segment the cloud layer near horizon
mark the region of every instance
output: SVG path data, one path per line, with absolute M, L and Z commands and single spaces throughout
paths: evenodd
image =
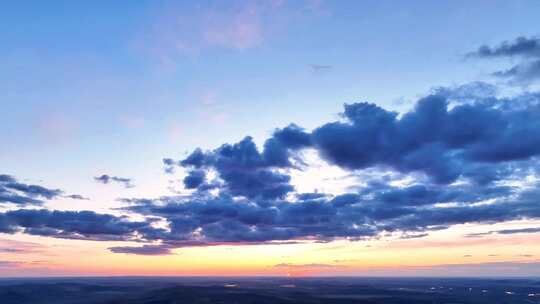
M 339 239 L 355 240 L 374 237 L 384 232 L 419 233 L 465 223 L 500 222 L 519 219 L 540 217 L 540 209 L 536 200 L 540 191 L 537 186 L 538 163 L 537 157 L 540 152 L 540 96 L 533 94 L 504 98 L 477 95 L 478 83 L 454 90 L 441 89 L 418 101 L 412 111 L 399 115 L 370 103 L 345 104 L 342 120 L 324 124 L 309 132 L 294 124 L 275 131 L 260 151 L 250 136 L 234 144 L 225 144 L 214 150 L 197 149 L 183 160 L 175 161 L 167 159 L 164 164 L 188 169 L 184 187 L 191 190 L 188 195 L 147 199 L 123 199 L 127 205 L 123 210 L 147 217 L 146 221 L 132 222 L 126 218 L 86 211 L 74 212 L 24 209 L 8 211 L 0 215 L 1 230 L 8 233 L 18 231 L 36 235 L 95 240 L 136 240 L 150 243 L 142 247 L 113 247 L 113 252 L 155 255 L 169 253 L 171 248 L 228 244 L 258 244 L 306 241 L 324 242 Z M 302 157 L 305 150 L 315 151 L 326 162 L 354 174 L 369 170 L 375 173 L 354 191 L 337 195 L 330 193 L 297 193 L 291 181 L 290 172 L 308 165 Z M 13 189 L 27 194 L 27 201 L 38 195 L 49 199 L 62 192 L 38 187 L 15 186 L 13 177 L 3 176 L 2 189 Z M 166 222 L 166 228 L 156 228 L 153 223 L 159 220 Z M 534 180 L 528 185 L 514 183 L 526 178 Z M 396 182 L 407 178 L 408 182 L 397 187 Z
M 188 171 L 184 182 L 189 194 L 155 199 L 123 199 L 127 206 L 122 209 L 148 219 L 135 222 L 123 217 L 84 211 L 77 212 L 24 209 L 7 211 L 0 215 L 0 228 L 7 233 L 21 231 L 29 234 L 65 238 L 97 240 L 117 240 L 147 242 L 143 247 L 112 247 L 112 252 L 153 255 L 168 254 L 172 248 L 229 244 L 273 244 L 283 242 L 323 242 L 339 239 L 357 240 L 374 237 L 386 232 L 422 233 L 465 223 L 499 222 L 540 217 L 540 209 L 536 200 L 540 191 L 537 184 L 540 129 L 540 96 L 533 94 L 504 98 L 476 95 L 479 83 L 456 89 L 441 89 L 418 101 L 414 109 L 401 115 L 369 103 L 345 104 L 342 120 L 324 124 L 309 132 L 294 124 L 275 131 L 260 150 L 249 136 L 234 144 L 225 144 L 214 150 L 197 149 L 183 160 L 166 160 L 165 165 L 182 167 Z M 348 193 L 297 193 L 291 181 L 290 172 L 308 165 L 303 158 L 305 149 L 315 151 L 326 162 L 356 175 L 371 169 L 372 174 Z M 41 190 L 27 191 L 29 197 L 59 195 Z M 3 175 L 3 187 L 12 189 L 14 179 Z M 159 228 L 155 223 L 159 221 L 166 223 Z M 28 187 L 16 187 L 23 192 Z
M 345 104 L 342 120 L 324 124 L 310 132 L 294 124 L 275 131 L 260 151 L 250 136 L 234 144 L 225 144 L 214 150 L 197 149 L 183 160 L 165 160 L 166 167 L 177 166 L 189 170 L 184 182 L 186 189 L 194 189 L 188 196 L 153 199 L 128 199 L 126 210 L 139 214 L 162 217 L 169 225 L 170 231 L 158 238 L 169 247 L 204 246 L 219 244 L 256 244 L 280 241 L 328 241 L 342 238 L 353 240 L 374 237 L 383 232 L 423 232 L 435 229 L 444 229 L 455 224 L 497 222 L 540 217 L 540 209 L 536 201 L 538 165 L 537 156 L 540 152 L 540 111 L 538 94 L 526 94 L 506 99 L 476 94 L 484 84 L 472 84 L 456 89 L 441 89 L 419 100 L 413 110 L 400 115 L 369 103 Z M 290 171 L 306 166 L 302 152 L 306 150 L 314 150 L 326 162 L 357 175 L 367 169 L 376 172 L 375 177 L 356 186 L 357 191 L 338 195 L 327 193 L 297 193 L 291 181 Z M 403 185 L 394 185 L 400 178 L 413 180 Z M 522 183 L 527 178 L 533 181 L 529 186 Z
M 526 93 L 509 97 L 499 96 L 495 87 L 484 83 L 473 83 L 455 88 L 440 88 L 417 101 L 412 109 L 404 113 L 397 113 L 368 102 L 345 104 L 340 120 L 324 123 L 309 131 L 294 123 L 275 130 L 260 148 L 249 135 L 235 143 L 225 143 L 212 150 L 196 149 L 185 158 L 178 160 L 167 158 L 163 160 L 167 172 L 185 171 L 183 195 L 154 198 L 125 198 L 120 200 L 125 204 L 120 210 L 137 216 L 138 221 L 131 221 L 129 217 L 95 213 L 91 211 L 56 211 L 44 209 L 16 209 L 0 213 L 0 231 L 6 233 L 20 232 L 50 237 L 104 241 L 135 241 L 144 243 L 141 247 L 120 246 L 111 248 L 111 252 L 150 255 L 170 254 L 173 248 L 200 246 L 295 243 L 300 242 L 326 242 L 338 239 L 357 240 L 377 237 L 387 232 L 400 233 L 405 237 L 424 236 L 431 231 L 467 223 L 496 223 L 514 220 L 540 218 L 539 156 L 540 152 L 540 93 Z M 345 193 L 299 192 L 293 182 L 292 173 L 307 169 L 311 165 L 306 156 L 313 152 L 325 165 L 337 167 L 350 175 L 358 177 Z M 0 175 L 0 203 L 18 207 L 43 205 L 43 199 L 52 199 L 62 195 L 62 191 L 21 183 L 8 175 Z M 539 42 L 532 38 L 520 38 L 495 48 L 482 47 L 469 55 L 484 58 L 516 56 L 536 60 Z M 94 179 L 100 183 L 119 182 L 129 186 L 131 179 L 103 175 Z M 539 228 L 494 231 L 487 234 L 535 233 Z

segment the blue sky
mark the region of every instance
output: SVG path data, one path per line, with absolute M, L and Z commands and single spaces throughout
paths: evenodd
M 4 125 L 10 131 L 0 134 L 2 141 L 11 143 L 1 152 L 3 167 L 29 177 L 43 178 L 38 171 L 55 171 L 53 175 L 71 176 L 82 169 L 86 172 L 105 162 L 108 168 L 132 174 L 144 174 L 142 168 L 132 173 L 134 163 L 158 160 L 164 155 L 190 150 L 193 146 L 214 147 L 216 142 L 237 140 L 246 133 L 259 137 L 265 136 L 274 128 L 293 121 L 310 128 L 340 112 L 342 103 L 367 100 L 392 107 L 401 99 L 408 101 L 435 86 L 463 83 L 483 77 L 492 70 L 478 63 L 462 64 L 461 55 L 483 43 L 490 43 L 534 33 L 540 11 L 534 1 L 492 1 L 435 3 L 427 1 L 400 3 L 372 1 L 343 3 L 286 4 L 274 9 L 262 4 L 255 4 L 259 21 L 245 20 L 258 28 L 260 38 L 244 47 L 225 45 L 196 45 L 201 38 L 195 37 L 190 41 L 198 50 L 191 52 L 174 49 L 174 44 L 192 31 L 198 36 L 204 26 L 197 20 L 182 27 L 174 20 L 194 18 L 214 11 L 224 19 L 241 13 L 248 4 L 204 2 L 178 4 L 164 1 L 116 2 L 100 1 L 86 4 L 66 1 L 47 2 L 4 3 L 1 15 L 2 67 L 0 73 L 3 95 Z M 309 64 L 330 65 L 330 70 L 314 75 Z M 215 105 L 206 108 L 200 104 L 206 95 Z M 162 63 L 160 56 L 166 56 L 171 63 Z
M 174 194 L 167 187 L 181 188 L 183 175 L 170 176 L 164 173 L 162 158 L 183 159 L 196 148 L 213 149 L 225 143 L 234 143 L 251 134 L 260 148 L 274 130 L 292 122 L 308 130 L 339 119 L 345 103 L 369 101 L 385 109 L 403 113 L 412 109 L 416 101 L 438 87 L 453 87 L 481 80 L 505 91 L 529 93 L 534 91 L 535 82 L 515 84 L 493 76 L 494 72 L 510 68 L 521 59 L 503 57 L 490 60 L 478 60 L 465 57 L 482 45 L 495 46 L 518 37 L 536 37 L 540 18 L 540 3 L 536 1 L 277 1 L 91 1 L 25 1 L 0 4 L 0 101 L 2 109 L 0 163 L 2 171 L 29 183 L 56 187 L 92 198 L 75 204 L 61 197 L 49 206 L 70 210 L 88 209 L 103 212 L 118 206 L 117 199 L 123 197 L 157 197 Z M 96 183 L 93 178 L 104 174 L 134 179 L 132 188 Z M 347 175 L 334 167 L 332 174 Z

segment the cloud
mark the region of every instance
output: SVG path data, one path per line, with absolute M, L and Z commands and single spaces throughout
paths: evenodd
M 196 57 L 207 52 L 218 50 L 229 52 L 247 52 L 265 47 L 270 42 L 292 27 L 320 17 L 328 16 L 327 8 L 321 5 L 321 1 L 306 0 L 298 1 L 243 1 L 234 0 L 225 2 L 213 2 L 203 6 L 189 4 L 185 2 L 177 2 L 164 6 L 162 12 L 157 14 L 154 21 L 140 33 L 137 44 L 143 52 L 158 60 L 161 66 L 167 70 L 172 70 L 178 67 L 178 58 L 188 56 Z M 228 118 L 225 113 L 215 114 L 208 117 L 220 121 Z
M 170 246 L 162 245 L 145 245 L 138 247 L 122 246 L 112 247 L 108 249 L 114 253 L 134 254 L 137 255 L 145 255 L 152 256 L 167 255 L 171 254 Z
M 441 184 L 451 183 L 462 177 L 468 177 L 478 182 L 490 181 L 497 178 L 499 167 L 491 165 L 486 167 L 486 163 L 498 163 L 529 158 L 539 153 L 540 149 L 536 139 L 526 137 L 521 132 L 533 134 L 540 131 L 531 120 L 522 121 L 519 117 L 523 115 L 538 115 L 537 106 L 531 106 L 526 110 L 506 112 L 496 108 L 496 104 L 482 103 L 459 105 L 450 109 L 448 97 L 436 94 L 420 99 L 413 111 L 403 114 L 399 120 L 397 114 L 385 110 L 373 104 L 361 103 L 346 105 L 344 115 L 347 121 L 329 123 L 315 129 L 312 134 L 314 146 L 327 161 L 349 170 L 364 169 L 377 166 L 387 166 L 402 173 L 421 172 L 432 178 L 434 182 Z M 517 140 L 521 145 L 515 145 Z
M 44 246 L 40 244 L 36 243 L 28 242 L 17 241 L 4 239 L 0 239 L 0 253 L 21 254 L 41 252 L 44 248 Z
M 46 199 L 51 199 L 60 195 L 62 191 L 58 189 L 50 189 L 37 185 L 30 185 L 16 182 L 14 183 L 7 183 L 3 184 L 3 187 L 12 190 L 20 192 L 25 194 L 31 197 L 40 197 Z
M 168 7 L 166 12 L 162 13 L 149 30 L 144 33 L 142 42 L 150 53 L 157 56 L 164 64 L 168 65 L 174 62 L 176 55 L 197 55 L 205 51 L 215 49 L 223 49 L 237 51 L 244 51 L 262 46 L 267 38 L 270 30 L 278 17 L 276 13 L 280 10 L 280 6 L 273 6 L 263 1 L 244 2 L 240 1 L 231 1 L 226 4 L 218 3 L 203 7 L 193 7 L 179 3 Z
M 184 184 L 187 189 L 192 189 L 197 188 L 204 183 L 205 179 L 206 179 L 205 172 L 201 170 L 193 170 L 189 172 L 189 173 L 183 180 Z
M 290 176 L 276 171 L 271 168 L 287 168 L 293 165 L 290 160 L 290 150 L 310 146 L 310 136 L 297 126 L 292 124 L 284 128 L 275 130 L 272 138 L 268 139 L 264 145 L 264 150 L 261 154 L 250 136 L 246 137 L 236 144 L 225 144 L 213 151 L 204 152 L 200 149 L 195 149 L 188 157 L 178 162 L 168 158 L 164 160 L 168 172 L 172 171 L 175 164 L 190 169 L 188 176 L 183 180 L 186 188 L 191 189 L 201 187 L 208 190 L 215 187 L 204 182 L 209 170 L 215 170 L 224 181 L 227 188 L 234 195 L 240 195 L 252 198 L 258 197 L 268 199 L 282 198 L 294 189 L 290 184 Z
M 118 217 L 107 214 L 100 214 L 90 211 L 52 211 L 44 209 L 20 209 L 0 213 L 0 232 L 7 233 L 11 233 L 22 232 L 27 234 L 60 238 L 104 241 L 115 240 L 137 240 L 140 235 L 156 233 L 148 221 L 136 222 L 130 221 L 124 217 Z
M 223 11 L 216 11 L 210 12 L 207 21 L 202 30 L 202 37 L 203 43 L 207 45 L 242 50 L 259 46 L 263 41 L 263 31 L 261 17 L 261 6 L 249 5 L 238 8 L 234 11 L 227 13 Z
M 131 188 L 135 186 L 132 183 L 132 179 L 123 177 L 112 176 L 105 174 L 103 174 L 103 175 L 95 177 L 94 178 L 95 181 L 101 183 L 105 184 L 109 184 L 110 182 L 114 182 L 122 184 L 125 188 Z
M 0 174 L 0 204 L 7 203 L 18 205 L 42 205 L 45 200 L 50 200 L 58 197 L 62 195 L 63 191 L 59 189 L 52 189 L 37 185 L 27 184 L 18 182 L 16 178 L 12 176 L 4 174 Z
M 12 210 L 0 214 L 0 231 L 11 233 L 19 232 L 61 238 L 145 242 L 141 247 L 116 246 L 109 249 L 114 252 L 154 255 L 167 254 L 174 248 L 202 246 L 275 244 L 371 239 L 389 233 L 410 237 L 423 237 L 432 231 L 469 223 L 496 223 L 514 220 L 540 219 L 539 195 L 540 119 L 540 94 L 526 93 L 509 97 L 497 97 L 490 86 L 476 83 L 456 88 L 439 88 L 419 100 L 412 109 L 404 113 L 392 112 L 374 104 L 365 102 L 346 104 L 340 119 L 324 123 L 309 131 L 295 124 L 275 129 L 259 148 L 249 135 L 235 143 L 224 143 L 211 150 L 197 148 L 182 160 L 164 159 L 164 163 L 169 170 L 177 168 L 188 172 L 183 184 L 189 191 L 177 196 L 123 199 L 126 204 L 121 210 L 134 214 L 140 220 L 131 222 L 128 218 L 86 211 Z M 304 152 L 309 150 L 329 164 L 363 178 L 344 193 L 297 192 L 291 180 L 291 172 L 309 166 Z M 9 176 L 0 176 L 1 194 L 7 191 L 26 191 L 29 198 L 47 196 L 49 192 L 23 187 L 5 186 L 16 182 Z M 116 182 L 129 183 L 129 179 L 104 175 L 95 179 L 102 183 Z
M 12 176 L 5 174 L 0 174 L 0 183 L 15 183 L 16 181 L 16 179 Z
M 164 158 L 163 157 L 162 162 L 164 166 L 164 172 L 168 174 L 172 174 L 174 173 L 175 165 L 175 160 L 174 160 L 170 158 Z
M 154 200 L 148 199 L 134 200 L 124 209 L 145 216 L 159 216 L 169 223 L 170 231 L 159 234 L 157 240 L 176 246 L 182 247 L 197 244 L 197 246 L 221 244 L 258 244 L 279 241 L 312 241 L 323 242 L 339 239 L 356 240 L 375 237 L 381 233 L 399 231 L 405 233 L 404 237 L 425 237 L 430 230 L 444 229 L 453 225 L 468 223 L 489 223 L 540 217 L 540 208 L 526 191 L 518 195 L 512 191 L 476 191 L 472 186 L 452 186 L 442 192 L 441 197 L 452 198 L 453 206 L 438 206 L 439 200 L 435 199 L 430 203 L 414 204 L 381 200 L 378 194 L 388 190 L 388 186 L 383 190 L 376 188 L 365 194 L 353 199 L 347 204 L 339 203 L 342 196 L 334 197 L 330 195 L 309 200 L 262 202 L 247 198 L 241 199 L 223 195 L 218 197 L 205 196 L 171 197 L 164 197 Z M 475 204 L 474 202 L 492 198 L 492 193 L 501 193 L 496 202 L 489 204 Z
M 0 269 L 7 268 L 17 268 L 24 264 L 24 263 L 16 261 L 0 261 Z
M 501 71 L 495 72 L 494 75 L 498 77 L 504 78 L 511 79 L 520 83 L 525 83 L 533 81 L 540 79 L 540 60 L 535 60 L 533 61 L 519 64 L 514 66 L 509 69 Z
M 332 70 L 333 66 L 331 65 L 312 64 L 308 65 L 311 69 L 312 73 L 317 74 L 321 74 L 329 71 Z
M 229 191 L 234 195 L 240 195 L 252 198 L 259 197 L 273 199 L 283 197 L 294 188 L 290 185 L 290 176 L 269 169 L 273 166 L 289 166 L 288 159 L 281 157 L 282 150 L 277 151 L 281 147 L 275 147 L 276 151 L 265 150 L 265 154 L 261 154 L 257 148 L 251 137 L 245 137 L 243 140 L 233 145 L 225 144 L 216 150 L 204 153 L 199 149 L 196 150 L 185 159 L 179 163 L 185 167 L 199 169 L 196 171 L 192 171 L 184 181 L 188 188 L 193 188 L 202 184 L 205 178 L 205 172 L 211 169 L 216 170 L 224 181 Z
M 463 92 L 459 92 L 459 105 L 450 93 L 441 91 L 420 99 L 413 110 L 400 115 L 370 103 L 346 104 L 343 114 L 344 120 L 324 124 L 316 128 L 310 133 L 295 125 L 276 130 L 271 138 L 267 139 L 263 151 L 258 150 L 250 136 L 235 144 L 225 144 L 216 150 L 207 152 L 197 149 L 179 164 L 184 167 L 217 171 L 232 194 L 253 197 L 258 194 L 271 198 L 280 197 L 292 191 L 287 175 L 276 169 L 294 167 L 291 161 L 299 150 L 308 148 L 315 149 L 325 161 L 350 171 L 381 167 L 391 169 L 404 174 L 417 173 L 425 174 L 438 184 L 450 184 L 461 178 L 480 184 L 491 183 L 518 170 L 511 165 L 523 164 L 540 153 L 540 128 L 536 122 L 540 119 L 539 95 L 535 94 L 505 98 L 479 98 L 471 102 L 463 103 Z
M 521 83 L 528 83 L 540 79 L 540 38 L 536 37 L 519 37 L 512 41 L 505 41 L 495 47 L 484 45 L 480 47 L 475 51 L 467 54 L 466 58 L 488 59 L 499 58 L 517 58 L 519 63 L 506 70 L 498 71 L 493 74 L 498 77 L 510 79 L 510 80 Z
M 83 196 L 78 194 L 73 194 L 69 195 L 65 195 L 64 197 L 77 200 L 89 200 L 89 198 Z
M 535 200 L 538 195 L 537 183 L 528 187 L 510 186 L 509 182 L 538 172 L 537 157 L 540 153 L 540 127 L 537 123 L 540 119 L 539 95 L 533 93 L 498 99 L 489 87 L 477 83 L 457 88 L 439 88 L 430 95 L 420 99 L 411 111 L 401 114 L 389 111 L 370 103 L 345 104 L 342 120 L 325 123 L 310 132 L 294 124 L 275 130 L 260 149 L 249 136 L 234 144 L 224 144 L 213 150 L 196 149 L 183 160 L 166 159 L 165 164 L 171 168 L 181 167 L 189 171 L 184 181 L 185 187 L 194 190 L 190 195 L 152 199 L 133 199 L 124 210 L 148 217 L 158 216 L 168 224 L 169 230 L 147 238 L 173 246 L 210 246 L 218 244 L 252 244 L 307 241 L 325 242 L 337 239 L 357 240 L 376 237 L 384 232 L 401 232 L 404 238 L 426 236 L 429 231 L 467 223 L 491 223 L 540 217 L 540 209 Z M 412 182 L 402 186 L 392 185 L 389 180 L 364 178 L 365 185 L 356 187 L 357 191 L 338 195 L 327 193 L 296 193 L 288 173 L 305 165 L 301 151 L 312 149 L 329 163 L 351 172 L 370 170 L 382 173 L 395 172 L 412 178 Z
M 514 229 L 510 229 L 500 230 L 496 231 L 496 233 L 501 234 L 508 234 L 527 233 L 536 233 L 540 232 L 540 227 L 533 227 L 531 228 L 526 228 Z
M 400 236 L 400 239 L 414 239 L 426 237 L 430 234 L 426 233 L 409 234 L 407 233 Z
M 472 57 L 491 58 L 496 57 L 523 57 L 527 58 L 531 57 L 536 58 L 540 58 L 540 39 L 536 37 L 526 38 L 528 37 L 519 37 L 512 41 L 504 41 L 499 45 L 495 47 L 491 47 L 486 45 L 481 46 L 474 52 L 469 53 L 467 56 Z
M 36 133 L 40 135 L 50 142 L 57 143 L 63 143 L 75 138 L 80 129 L 80 122 L 70 115 L 64 112 L 46 112 L 41 114 L 36 121 L 34 126 Z
M 540 227 L 529 227 L 527 228 L 507 229 L 489 231 L 487 232 L 469 234 L 466 236 L 471 237 L 478 237 L 495 234 L 507 235 L 514 234 L 519 234 L 536 233 L 540 233 Z
M 161 241 L 182 245 L 186 242 L 198 242 L 204 244 L 255 244 L 306 239 L 312 238 L 317 234 L 319 239 L 330 238 L 336 236 L 359 236 L 372 235 L 373 231 L 362 226 L 352 230 L 346 226 L 351 222 L 325 201 L 320 202 L 312 201 L 295 204 L 285 202 L 271 206 L 266 206 L 245 200 L 240 200 L 229 197 L 210 198 L 206 197 L 185 199 L 169 197 L 165 197 L 158 201 L 145 200 L 127 207 L 125 209 L 144 215 L 152 215 L 164 218 L 169 222 L 170 232 L 159 235 Z

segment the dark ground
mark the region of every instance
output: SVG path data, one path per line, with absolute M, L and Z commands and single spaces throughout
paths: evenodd
M 482 304 L 509 303 L 540 303 L 540 279 L 475 279 L 407 278 L 197 278 L 175 277 L 118 277 L 114 278 L 63 278 L 31 279 L 0 279 L 0 304 L 35 304 L 98 303 L 117 304 L 122 303 L 145 304 L 200 303 L 251 303 L 256 304 L 279 303 L 369 303 L 373 304 L 416 303 L 478 303 Z

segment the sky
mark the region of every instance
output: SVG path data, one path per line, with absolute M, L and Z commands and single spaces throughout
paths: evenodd
M 540 79 L 540 3 L 536 1 L 270 1 L 22 1 L 0 3 L 0 205 L 0 276 L 132 275 L 449 276 L 540 276 Z

